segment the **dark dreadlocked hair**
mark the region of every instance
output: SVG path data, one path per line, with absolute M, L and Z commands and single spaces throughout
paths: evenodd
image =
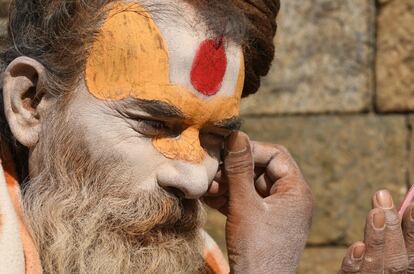
M 60 96 L 74 88 L 82 76 L 90 47 L 102 22 L 104 15 L 101 9 L 106 5 L 117 0 L 11 0 L 9 12 L 8 37 L 6 41 L 0 41 L 0 44 L 6 43 L 7 47 L 0 55 L 0 73 L 16 58 L 20 56 L 28 56 L 38 61 L 45 67 L 47 76 L 47 88 L 49 93 Z M 184 0 L 196 7 L 207 24 L 213 31 L 228 35 L 242 44 L 244 50 L 246 70 L 246 77 L 243 93 L 244 97 L 256 92 L 260 85 L 260 79 L 268 73 L 275 51 L 273 41 L 276 31 L 276 19 L 280 6 L 280 0 Z M 15 159 L 17 171 L 21 181 L 27 174 L 27 149 L 17 143 L 10 131 L 4 115 L 1 76 L 0 78 L 0 140 L 9 146 Z

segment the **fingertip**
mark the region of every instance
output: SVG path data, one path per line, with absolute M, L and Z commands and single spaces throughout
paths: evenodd
M 221 208 L 227 203 L 227 198 L 223 196 L 219 197 L 204 197 L 203 196 L 202 201 L 211 208 L 219 210 Z
M 362 242 L 357 242 L 353 244 L 347 249 L 347 250 L 346 254 L 342 261 L 341 269 L 340 273 L 359 273 L 365 252 L 365 244 Z
M 239 153 L 243 152 L 247 150 L 247 148 L 250 148 L 250 140 L 248 136 L 248 135 L 243 132 L 239 131 L 235 131 L 226 139 L 225 146 L 225 150 L 229 153 Z
M 359 242 L 354 243 L 351 247 L 351 255 L 352 259 L 356 260 L 360 260 L 364 256 L 366 248 L 364 243 L 359 241 Z
M 373 209 L 374 208 L 391 209 L 394 207 L 394 203 L 391 195 L 389 191 L 385 189 L 383 189 L 378 191 L 377 191 L 372 198 Z

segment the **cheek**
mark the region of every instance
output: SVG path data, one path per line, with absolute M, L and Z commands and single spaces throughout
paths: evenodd
M 153 189 L 156 185 L 156 171 L 158 167 L 166 162 L 165 157 L 156 150 L 153 145 L 151 139 L 142 137 L 121 120 L 110 115 L 101 114 L 89 119 L 85 115 L 77 120 L 82 121 L 81 126 L 78 122 L 78 126 L 84 128 L 83 133 L 92 158 L 95 161 L 109 160 L 117 167 L 125 172 L 127 176 L 131 177 L 131 183 L 132 187 L 140 190 L 144 189 L 148 190 Z

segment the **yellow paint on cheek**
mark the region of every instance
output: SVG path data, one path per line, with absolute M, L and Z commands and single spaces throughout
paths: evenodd
M 169 76 L 169 63 L 168 50 L 162 34 L 156 25 L 151 16 L 145 9 L 136 3 L 132 4 L 119 3 L 114 5 L 102 27 L 97 39 L 93 45 L 86 66 L 85 79 L 89 92 L 98 99 L 105 100 L 120 100 L 131 97 L 143 100 L 157 100 L 175 106 L 189 118 L 187 122 L 189 126 L 178 138 L 157 137 L 152 140 L 156 149 L 168 158 L 198 163 L 203 161 L 205 153 L 199 142 L 199 131 L 206 123 L 224 120 L 239 115 L 240 100 L 244 81 L 244 61 L 240 60 L 242 65 L 239 73 L 239 77 L 234 96 L 215 96 L 207 100 L 202 100 L 182 86 L 171 84 Z

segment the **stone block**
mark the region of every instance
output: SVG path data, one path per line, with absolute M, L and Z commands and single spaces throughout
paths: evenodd
M 346 248 L 342 247 L 326 247 L 322 248 L 307 248 L 304 253 L 297 274 L 328 274 L 337 273 L 340 268 L 342 260 L 346 252 Z
M 381 6 L 378 17 L 377 64 L 377 109 L 380 111 L 389 112 L 414 111 L 414 26 L 414 1 L 410 0 L 391 0 Z
M 407 146 L 408 130 L 406 118 L 402 115 L 375 116 L 371 115 L 345 115 L 343 116 L 323 116 L 297 117 L 293 116 L 266 118 L 246 118 L 243 127 L 252 139 L 281 144 L 287 147 L 298 162 L 316 197 L 316 208 L 312 230 L 309 241 L 310 244 L 350 244 L 363 238 L 363 230 L 366 216 L 370 209 L 371 197 L 374 192 L 381 188 L 387 188 L 392 192 L 398 202 L 407 190 L 406 184 L 409 164 Z
M 2 17 L 4 17 L 2 18 L 7 17 L 8 9 L 10 1 L 8 0 L 0 0 L 0 18 Z
M 276 41 L 276 56 L 272 70 L 268 76 L 263 82 L 262 87 L 258 94 L 246 99 L 241 106 L 245 114 L 297 113 L 357 112 L 369 109 L 372 104 L 375 37 L 374 33 L 375 23 L 375 0 L 350 0 L 346 1 L 324 0 L 290 0 L 281 2 L 282 6 L 278 22 L 279 26 Z

